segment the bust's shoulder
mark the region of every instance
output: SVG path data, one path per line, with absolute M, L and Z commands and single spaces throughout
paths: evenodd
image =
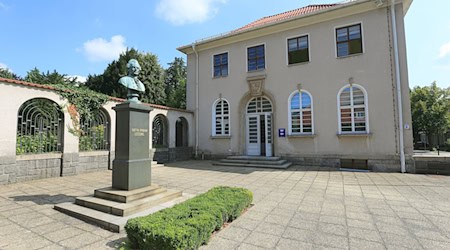
M 123 76 L 125 77 L 121 77 L 119 80 L 120 83 L 128 83 L 133 82 L 134 84 L 134 80 L 133 78 L 128 76 Z

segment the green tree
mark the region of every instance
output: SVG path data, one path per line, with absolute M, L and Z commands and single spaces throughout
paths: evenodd
M 0 77 L 10 79 L 17 80 L 21 80 L 21 78 L 17 75 L 13 73 L 8 69 L 2 68 L 0 68 Z
M 166 105 L 172 107 L 178 108 L 182 108 L 182 109 L 186 108 L 186 82 L 187 72 L 185 63 L 182 57 L 175 57 L 173 62 L 169 63 L 169 68 L 165 72 L 165 91 L 167 98 Z
M 165 105 L 165 97 L 163 75 L 163 70 L 158 61 L 156 55 L 149 53 L 140 52 L 133 48 L 127 50 L 118 57 L 120 58 L 110 63 L 101 75 L 89 75 L 86 84 L 86 86 L 95 91 L 112 96 L 123 98 L 125 98 L 127 94 L 126 88 L 118 83 L 120 77 L 127 75 L 127 64 L 130 59 L 137 59 L 142 68 L 140 73 L 139 78 L 144 84 L 146 88 L 146 92 L 141 97 L 141 101 L 164 105 Z
M 24 79 L 26 81 L 39 84 L 53 85 L 60 84 L 76 84 L 76 78 L 73 78 L 69 77 L 65 74 L 62 74 L 58 73 L 55 69 L 54 71 L 50 73 L 50 71 L 44 72 L 40 72 L 40 70 L 36 67 L 31 70 L 27 72 L 27 74 Z
M 445 132 L 447 132 L 450 127 L 450 94 L 448 90 L 439 88 L 435 81 L 430 86 L 420 87 L 416 87 L 410 92 L 413 127 L 413 132 L 416 139 L 419 132 L 424 132 L 427 136 L 429 138 L 434 135 L 438 136 Z

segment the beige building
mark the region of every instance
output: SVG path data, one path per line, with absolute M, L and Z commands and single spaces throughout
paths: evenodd
M 187 92 L 187 109 L 195 111 L 195 154 L 200 157 L 222 158 L 231 155 L 266 156 L 279 156 L 301 164 L 341 167 L 365 166 L 369 169 L 379 171 L 406 171 L 411 171 L 413 150 L 404 19 L 412 0 L 355 0 L 336 4 L 312 5 L 272 16 L 262 18 L 241 28 L 216 37 L 200 40 L 177 49 L 187 55 L 188 69 Z

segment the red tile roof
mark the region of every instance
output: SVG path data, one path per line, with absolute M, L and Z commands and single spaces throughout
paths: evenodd
M 4 82 L 14 84 L 32 87 L 36 88 L 45 89 L 53 91 L 57 91 L 58 90 L 54 87 L 50 85 L 45 85 L 28 82 L 24 81 L 16 80 L 5 78 L 0 77 L 0 82 Z M 192 111 L 181 109 L 169 107 L 161 105 L 146 103 L 142 103 L 151 107 L 155 108 L 167 110 L 171 110 L 185 112 L 192 112 Z M 119 98 L 110 96 L 109 98 L 111 101 L 122 102 L 126 101 L 126 99 Z M 63 90 L 66 91 L 70 91 L 68 90 Z
M 319 5 L 308 5 L 308 6 L 296 9 L 282 13 L 270 16 L 264 17 L 248 24 L 236 30 L 235 31 L 235 32 L 242 31 L 260 26 L 267 25 L 265 24 L 275 23 L 284 20 L 297 17 L 308 14 L 339 5 L 340 4 L 321 4 Z

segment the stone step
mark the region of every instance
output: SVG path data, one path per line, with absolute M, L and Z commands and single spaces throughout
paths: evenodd
M 128 216 L 130 215 L 165 202 L 176 198 L 182 196 L 182 191 L 167 190 L 166 192 L 159 193 L 151 196 L 132 201 L 133 202 L 123 203 L 107 200 L 91 196 L 85 197 L 79 197 L 75 199 L 75 204 L 92 209 L 106 213 L 119 216 Z
M 156 161 L 152 161 L 151 163 L 151 167 L 161 167 L 165 165 L 163 164 L 161 164 Z
M 132 202 L 132 201 L 146 197 L 156 194 L 161 193 L 166 191 L 165 189 L 160 187 L 157 185 L 152 185 L 150 186 L 129 191 L 125 190 L 118 190 L 111 187 L 104 188 L 95 190 L 94 193 L 95 197 L 109 200 L 124 203 Z
M 277 161 L 281 159 L 281 157 L 274 157 L 256 156 L 229 156 L 225 159 L 236 160 L 245 160 L 262 161 Z
M 233 163 L 248 164 L 252 164 L 271 165 L 282 165 L 286 163 L 287 161 L 282 159 L 278 160 L 269 160 L 265 161 L 259 160 L 251 160 L 231 159 L 225 158 L 227 159 L 222 159 L 218 162 L 225 163 Z
M 167 202 L 149 208 L 140 212 L 127 216 L 123 217 L 101 212 L 96 210 L 85 207 L 69 202 L 58 204 L 54 208 L 59 211 L 81 220 L 97 225 L 107 230 L 118 233 L 123 231 L 125 225 L 128 220 L 132 218 L 143 216 L 147 215 L 172 206 L 192 197 L 188 195 L 183 195 L 183 196 Z
M 289 162 L 287 162 L 281 165 L 271 164 L 273 165 L 265 164 L 250 164 L 234 163 L 220 162 L 216 162 L 212 165 L 221 166 L 242 167 L 251 167 L 260 168 L 279 169 L 286 169 L 290 166 L 293 164 Z

